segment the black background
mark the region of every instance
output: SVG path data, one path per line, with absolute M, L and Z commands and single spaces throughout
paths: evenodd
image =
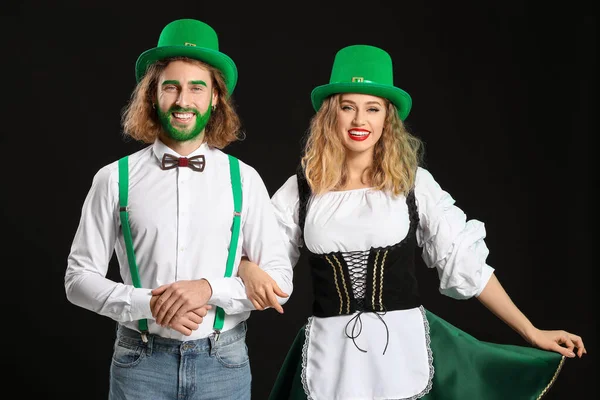
M 582 359 L 568 360 L 546 399 L 594 398 L 597 393 L 596 369 L 595 250 L 593 188 L 597 187 L 592 136 L 596 129 L 596 17 L 592 11 L 574 2 L 562 3 L 558 10 L 528 2 L 435 1 L 355 2 L 275 2 L 267 7 L 254 2 L 178 2 L 101 5 L 39 5 L 27 1 L 1 7 L 3 123 L 2 145 L 5 155 L 2 171 L 3 249 L 3 307 L 11 311 L 3 325 L 4 390 L 11 389 L 17 398 L 106 399 L 115 322 L 68 303 L 63 284 L 66 261 L 84 199 L 97 169 L 141 147 L 121 137 L 120 113 L 135 85 L 134 64 L 140 52 L 155 46 L 162 27 L 176 18 L 197 18 L 210 24 L 219 34 L 220 48 L 238 64 L 239 80 L 233 96 L 248 138 L 225 149 L 259 170 L 271 194 L 291 175 L 297 162 L 301 139 L 313 113 L 309 95 L 313 87 L 327 82 L 335 52 L 343 46 L 360 43 L 376 45 L 388 51 L 394 60 L 395 84 L 413 95 L 413 109 L 406 122 L 411 130 L 426 142 L 426 166 L 469 216 L 485 222 L 490 253 L 487 260 L 516 304 L 541 329 L 566 329 L 584 337 L 589 354 Z M 253 399 L 265 399 L 293 338 L 310 313 L 311 289 L 304 257 L 295 269 L 295 290 L 282 316 L 271 310 L 253 313 L 249 321 L 248 343 L 253 375 Z M 424 306 L 483 341 L 528 345 L 476 300 L 456 301 L 438 294 L 436 272 L 419 266 Z

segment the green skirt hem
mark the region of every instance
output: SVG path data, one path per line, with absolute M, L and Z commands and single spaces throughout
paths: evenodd
M 431 390 L 420 399 L 427 400 L 458 400 L 473 399 L 496 400 L 538 400 L 543 398 L 555 382 L 566 359 L 558 353 L 525 346 L 498 344 L 482 341 L 477 339 L 425 309 L 425 314 L 429 327 L 434 371 Z M 286 356 L 271 392 L 268 400 L 307 400 L 302 383 L 302 353 L 305 340 L 305 325 L 299 331 Z

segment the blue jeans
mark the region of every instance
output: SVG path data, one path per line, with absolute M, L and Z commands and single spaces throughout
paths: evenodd
M 222 333 L 216 341 L 213 334 L 207 338 L 183 342 L 154 335 L 149 335 L 147 344 L 143 342 L 139 333 L 120 325 L 118 326 L 110 372 L 110 383 L 109 400 L 249 400 L 251 396 L 251 374 L 248 353 L 245 341 L 247 327 L 246 322 L 242 322 L 232 329 Z

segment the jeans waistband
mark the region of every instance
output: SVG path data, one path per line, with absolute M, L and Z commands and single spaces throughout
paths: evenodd
M 141 333 L 119 324 L 117 328 L 117 340 L 124 344 L 132 346 L 146 346 L 151 352 L 151 349 L 166 351 L 180 352 L 180 348 L 191 350 L 194 349 L 198 350 L 209 349 L 226 345 L 245 338 L 247 329 L 247 322 L 243 321 L 230 330 L 221 332 L 218 336 L 213 333 L 206 338 L 184 341 L 162 337 L 154 334 L 147 334 L 148 342 L 144 343 L 142 340 Z

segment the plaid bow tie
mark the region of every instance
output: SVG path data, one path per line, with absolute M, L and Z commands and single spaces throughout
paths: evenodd
M 186 157 L 177 157 L 166 152 L 163 156 L 161 166 L 163 170 L 171 169 L 177 167 L 188 167 L 196 171 L 202 172 L 205 167 L 205 159 L 204 155 L 199 155 L 188 158 Z

